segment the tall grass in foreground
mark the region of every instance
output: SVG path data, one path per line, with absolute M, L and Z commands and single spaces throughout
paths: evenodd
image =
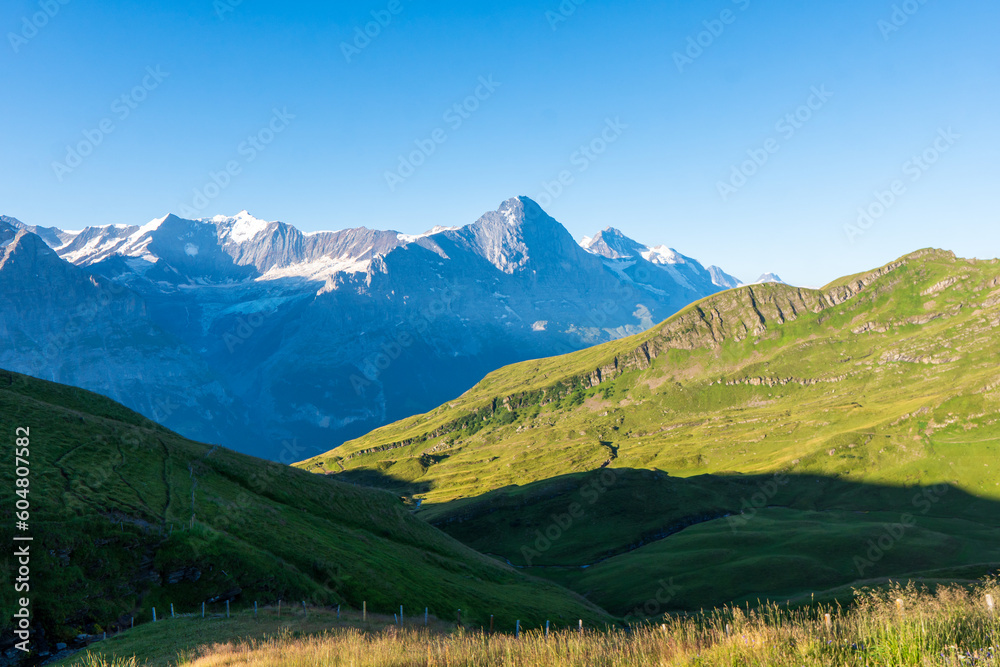
M 229 665 L 253 665 L 261 667 L 296 667 L 308 665 L 342 665 L 381 667 L 488 665 L 554 666 L 727 665 L 754 666 L 872 665 L 887 666 L 918 665 L 1000 665 L 997 653 L 1000 634 L 1000 609 L 987 610 L 987 594 L 1000 604 L 1000 587 L 995 579 L 973 590 L 945 586 L 932 593 L 912 586 L 859 594 L 857 604 L 846 612 L 836 608 L 783 609 L 774 605 L 751 611 L 728 608 L 624 631 L 592 632 L 559 631 L 546 638 L 542 630 L 523 632 L 520 638 L 459 630 L 449 635 L 389 628 L 369 632 L 355 629 L 334 630 L 304 639 L 286 635 L 265 640 L 204 646 L 179 660 L 178 664 L 196 667 L 221 667 Z M 114 664 L 95 657 L 83 663 L 89 667 L 138 667 L 135 662 Z M 829 628 L 824 616 L 831 615 Z

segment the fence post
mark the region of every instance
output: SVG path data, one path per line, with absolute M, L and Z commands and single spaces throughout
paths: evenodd
M 986 603 L 988 610 L 991 615 L 994 614 L 995 608 L 994 603 L 994 599 L 992 594 L 986 594 Z
M 519 638 L 520 630 L 520 622 L 518 619 L 516 622 L 515 635 L 515 639 Z
M 549 636 L 549 631 L 550 621 L 546 619 L 545 632 L 545 637 L 548 638 Z
M 394 613 L 394 622 L 396 625 L 400 625 L 398 614 Z
M 174 606 L 172 602 L 170 605 L 171 613 L 171 618 L 175 618 Z
M 153 623 L 157 622 L 155 606 L 154 608 L 153 606 L 152 611 L 153 619 Z
M 425 607 L 425 628 L 428 624 L 429 616 L 427 607 Z
M 254 617 L 257 618 L 258 610 L 258 604 L 256 600 L 254 602 Z
M 582 637 L 583 634 L 583 622 L 581 618 L 579 621 L 579 632 Z
M 457 623 L 460 627 L 461 625 L 461 609 L 458 609 L 457 612 Z
M 341 607 L 342 606 L 338 604 L 337 609 L 337 618 L 338 622 L 340 619 Z
M 824 617 L 825 625 L 827 633 L 832 633 L 832 618 L 830 613 L 826 613 Z
M 226 615 L 227 619 L 230 618 L 230 601 L 226 599 Z
M 399 612 L 399 620 L 400 618 L 399 624 L 402 628 L 403 622 L 403 605 L 400 605 Z
M 204 620 L 205 616 L 205 603 L 203 600 L 202 607 L 202 617 Z
M 363 622 L 367 622 L 367 605 L 366 601 L 363 601 Z
M 304 615 L 304 617 L 307 618 L 308 616 L 308 614 L 306 606 L 306 603 L 303 599 L 302 604 Z
M 130 627 L 134 629 L 134 617 L 131 617 L 131 625 Z

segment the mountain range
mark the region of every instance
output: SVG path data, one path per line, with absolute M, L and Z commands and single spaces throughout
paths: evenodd
M 466 226 L 438 226 L 419 236 L 360 228 L 306 234 L 286 223 L 261 221 L 246 212 L 192 221 L 169 215 L 142 225 L 111 225 L 74 231 L 30 226 L 10 217 L 0 217 L 0 283 L 6 296 L 0 303 L 1 367 L 99 392 L 188 437 L 273 459 L 293 451 L 296 459 L 319 453 L 377 427 L 429 409 L 462 393 L 491 371 L 510 363 L 570 352 L 644 331 L 692 302 L 742 283 L 717 267 L 707 267 L 665 246 L 645 247 L 612 227 L 580 243 L 534 202 L 520 196 Z

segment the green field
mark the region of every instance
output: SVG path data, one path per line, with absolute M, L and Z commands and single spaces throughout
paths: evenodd
M 420 502 L 418 515 L 479 550 L 524 567 L 541 530 L 559 536 L 531 559 L 531 572 L 566 585 L 619 615 L 643 607 L 664 577 L 674 577 L 680 589 L 661 609 L 692 609 L 733 600 L 788 599 L 893 577 L 967 580 L 995 571 L 1000 559 L 1000 473 L 1000 367 L 1000 262 L 958 259 L 946 251 L 918 251 L 874 272 L 845 278 L 817 291 L 776 284 L 747 286 L 704 299 L 646 333 L 562 357 L 528 362 L 498 370 L 465 394 L 431 412 L 393 424 L 298 465 L 304 469 L 391 490 Z M 871 567 L 863 564 L 869 541 L 908 515 L 913 523 Z M 561 528 L 575 503 L 578 514 L 569 530 Z
M 64 641 L 82 633 L 95 634 L 150 621 L 155 606 L 162 620 L 172 603 L 178 613 L 198 613 L 206 601 L 209 614 L 222 612 L 228 599 L 233 610 L 282 600 L 319 606 L 338 605 L 389 614 L 401 605 L 410 610 L 429 608 L 431 614 L 451 619 L 460 608 L 467 623 L 481 623 L 491 615 L 506 623 L 518 618 L 569 623 L 581 618 L 596 624 L 608 619 L 603 611 L 550 582 L 539 580 L 481 555 L 419 519 L 388 492 L 363 488 L 207 445 L 190 442 L 96 394 L 0 371 L 0 433 L 9 440 L 0 474 L 0 541 L 10 545 L 15 518 L 14 439 L 16 427 L 30 428 L 31 592 L 36 630 L 44 628 L 49 642 Z M 14 604 L 12 549 L 5 549 L 0 561 L 3 635 L 10 631 Z

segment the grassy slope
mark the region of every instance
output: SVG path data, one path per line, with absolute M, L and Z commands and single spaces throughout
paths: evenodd
M 36 618 L 55 640 L 136 617 L 137 623 L 150 619 L 152 605 L 163 614 L 172 602 L 180 612 L 198 610 L 202 601 L 224 596 L 208 608 L 221 609 L 224 597 L 233 598 L 237 606 L 280 599 L 356 606 L 367 600 L 370 610 L 389 611 L 401 604 L 450 618 L 459 607 L 471 622 L 495 613 L 500 618 L 604 619 L 602 612 L 548 582 L 539 582 L 477 553 L 416 518 L 390 493 L 359 487 L 187 440 L 95 394 L 0 371 L 0 432 L 7 441 L 0 473 L 0 541 L 9 544 L 14 521 L 14 431 L 19 425 L 31 428 L 31 475 L 32 593 Z M 0 558 L 3 631 L 9 630 L 13 597 L 11 549 Z
M 210 651 L 212 646 L 232 642 L 259 642 L 281 637 L 294 638 L 317 636 L 332 629 L 376 632 L 395 624 L 395 617 L 371 614 L 363 621 L 361 613 L 344 611 L 339 619 L 335 611 L 313 608 L 306 614 L 299 608 L 284 608 L 279 616 L 276 607 L 260 608 L 256 618 L 251 610 L 231 614 L 230 618 L 218 614 L 202 619 L 198 613 L 142 625 L 95 643 L 54 663 L 58 667 L 74 665 L 92 665 L 96 660 L 123 661 L 135 656 L 139 658 L 138 664 L 148 667 L 165 667 L 175 665 L 200 653 Z M 455 622 L 446 623 L 431 617 L 427 631 L 442 636 L 455 630 Z M 422 615 L 404 618 L 403 628 L 424 628 Z
M 1000 263 L 958 259 L 941 251 L 921 251 L 870 274 L 847 277 L 817 291 L 778 285 L 752 286 L 708 297 L 645 334 L 566 356 L 524 363 L 496 371 L 463 396 L 432 412 L 388 426 L 300 466 L 411 493 L 423 500 L 422 515 L 465 541 L 520 564 L 536 530 L 546 530 L 584 492 L 566 486 L 565 475 L 584 474 L 606 463 L 618 478 L 619 497 L 583 505 L 588 514 L 533 562 L 550 565 L 579 565 L 601 551 L 620 555 L 588 570 L 540 570 L 622 613 L 650 596 L 649 583 L 666 574 L 691 576 L 686 592 L 673 603 L 688 606 L 762 594 L 787 595 L 844 585 L 863 577 L 852 563 L 880 522 L 862 512 L 912 513 L 919 524 L 865 575 L 889 576 L 981 562 L 987 571 L 1000 559 L 996 551 L 1000 485 L 995 468 L 1000 444 L 1000 375 L 995 362 L 1000 320 Z M 641 541 L 712 513 L 739 512 L 774 472 L 790 475 L 778 498 L 765 493 L 756 521 L 739 527 L 770 543 L 756 551 L 740 543 L 726 519 L 702 524 L 628 554 L 619 553 Z M 949 490 L 927 510 L 908 487 L 939 485 Z M 695 573 L 696 547 L 721 567 Z M 816 547 L 810 533 L 830 534 L 826 549 Z M 796 580 L 786 572 L 801 565 L 808 574 Z M 833 485 L 830 493 L 815 493 L 808 484 Z M 733 576 L 748 583 L 734 588 Z
M 478 632 L 443 632 L 439 629 L 376 627 L 361 632 L 355 623 L 339 624 L 329 620 L 331 631 L 312 635 L 316 626 L 299 619 L 281 622 L 290 631 L 274 637 L 275 619 L 203 622 L 199 620 L 159 623 L 92 646 L 90 654 L 57 664 L 85 667 L 110 667 L 145 664 L 128 660 L 131 655 L 150 656 L 149 667 L 172 664 L 211 667 L 246 665 L 264 667 L 457 665 L 595 667 L 766 665 L 770 667 L 842 667 L 960 665 L 994 667 L 1000 663 L 994 643 L 1000 628 L 1000 616 L 987 612 L 987 594 L 996 600 L 1000 592 L 995 581 L 972 587 L 939 587 L 927 590 L 894 586 L 884 592 L 863 594 L 850 610 L 820 603 L 790 610 L 772 604 L 748 614 L 745 609 L 729 608 L 633 627 L 631 632 L 577 632 L 573 628 L 547 634 L 539 627 L 523 626 L 520 638 L 510 633 L 487 636 Z M 829 628 L 823 615 L 830 613 Z M 181 652 L 181 660 L 169 660 Z

